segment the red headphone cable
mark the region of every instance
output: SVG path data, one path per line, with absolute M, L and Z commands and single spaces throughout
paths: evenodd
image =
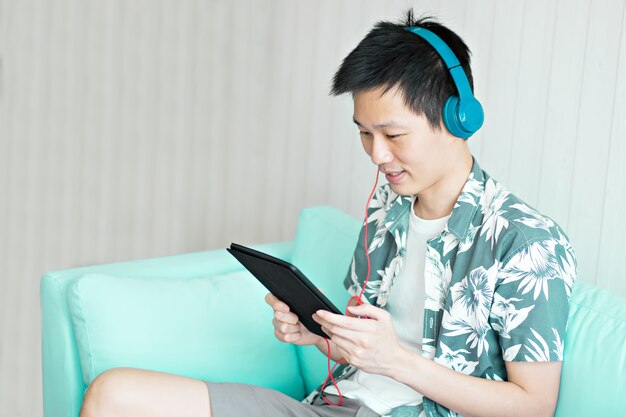
M 369 222 L 368 217 L 368 210 L 371 199 L 377 187 L 380 171 L 377 169 L 375 182 L 367 201 L 365 211 L 364 244 L 365 253 L 367 261 L 367 274 L 364 283 L 358 296 L 352 296 L 348 301 L 345 312 L 346 315 L 351 316 L 353 315 L 349 313 L 348 308 L 354 299 L 355 305 L 359 305 L 363 304 L 362 297 L 370 277 L 371 267 L 368 244 L 368 226 Z M 329 339 L 325 338 L 325 341 L 327 345 L 327 359 L 328 375 L 322 386 L 325 387 L 329 379 L 331 380 L 333 385 L 339 394 L 339 400 L 337 404 L 333 403 L 326 399 L 322 392 L 322 399 L 328 404 L 332 406 L 341 406 L 342 404 L 343 396 L 332 374 L 337 366 L 345 360 L 341 358 L 331 369 L 331 349 Z

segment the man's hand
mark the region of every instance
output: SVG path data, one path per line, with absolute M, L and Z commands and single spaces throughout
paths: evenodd
M 287 305 L 269 292 L 265 297 L 266 303 L 271 306 L 274 311 L 274 317 L 272 321 L 274 328 L 274 333 L 276 338 L 283 342 L 299 345 L 309 345 L 316 344 L 322 340 L 321 337 L 309 331 L 299 320 L 296 314 L 292 313 Z
M 395 353 L 404 350 L 400 343 L 393 325 L 390 313 L 372 305 L 362 304 L 361 306 L 348 306 L 348 312 L 356 316 L 367 317 L 360 318 L 334 314 L 320 309 L 312 318 L 321 325 L 323 330 L 335 344 L 339 353 L 343 356 L 346 361 L 364 371 L 384 375 L 398 365 L 393 362 L 399 356 Z

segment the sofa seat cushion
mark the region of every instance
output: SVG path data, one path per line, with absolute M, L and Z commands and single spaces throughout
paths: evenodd
M 304 393 L 303 382 L 299 372 L 297 353 L 294 346 L 280 343 L 273 336 L 272 311 L 264 302 L 265 289 L 246 271 L 242 270 L 226 274 L 192 279 L 150 278 L 125 277 L 99 274 L 87 274 L 78 279 L 71 287 L 68 300 L 72 323 L 77 343 L 84 381 L 88 384 L 101 372 L 114 367 L 133 367 L 168 372 L 204 380 L 224 382 L 243 382 L 277 389 L 295 398 L 301 398 Z

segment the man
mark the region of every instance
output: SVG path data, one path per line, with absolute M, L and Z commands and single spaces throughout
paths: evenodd
M 97 378 L 87 392 L 82 415 L 116 415 L 261 416 L 526 416 L 552 416 L 557 400 L 569 294 L 576 274 L 575 256 L 564 232 L 551 220 L 529 207 L 482 170 L 471 154 L 465 140 L 473 132 L 456 128 L 441 116 L 449 97 L 461 94 L 438 50 L 416 30 L 421 27 L 444 41 L 458 59 L 471 87 L 472 80 L 468 48 L 456 34 L 430 19 L 415 20 L 409 11 L 403 24 L 380 22 L 344 60 L 334 79 L 332 94 L 352 93 L 354 100 L 354 118 L 365 150 L 389 182 L 377 189 L 368 209 L 367 229 L 363 228 L 345 284 L 352 295 L 364 294 L 363 304 L 348 307 L 351 317 L 320 311 L 314 316 L 329 336 L 329 340 L 310 333 L 284 303 L 269 293 L 266 300 L 274 310 L 275 335 L 281 342 L 315 346 L 343 364 L 335 374 L 334 383 L 319 387 L 302 404 L 276 391 L 239 384 L 206 383 L 209 395 L 201 381 L 148 371 L 117 369 L 105 372 Z M 133 386 L 127 395 L 120 385 Z M 463 124 L 466 118 L 463 113 L 456 122 Z M 368 262 L 372 277 L 366 281 Z

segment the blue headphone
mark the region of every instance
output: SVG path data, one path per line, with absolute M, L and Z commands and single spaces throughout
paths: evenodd
M 424 28 L 418 27 L 408 27 L 405 29 L 419 36 L 429 43 L 441 57 L 452 77 L 454 83 L 459 94 L 450 96 L 445 103 L 442 112 L 443 120 L 444 124 L 450 133 L 455 136 L 461 138 L 466 139 L 479 130 L 483 123 L 484 119 L 484 113 L 480 102 L 474 97 L 467 77 L 463 70 L 459 61 L 447 44 L 438 36 L 432 32 Z

